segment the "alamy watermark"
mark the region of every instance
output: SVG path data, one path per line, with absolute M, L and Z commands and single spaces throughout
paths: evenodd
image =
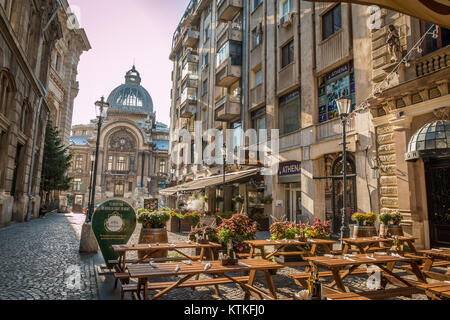
M 210 129 L 203 133 L 201 120 L 194 123 L 194 131 L 191 132 L 186 129 L 178 129 L 173 132 L 172 141 L 171 160 L 173 164 L 178 165 L 184 164 L 205 165 L 223 165 L 225 160 L 225 165 L 239 165 L 262 166 L 261 175 L 274 175 L 278 173 L 279 159 L 279 129 L 274 129 L 270 130 L 264 129 L 257 130 L 253 129 L 249 129 L 244 132 L 241 128 L 224 130 Z

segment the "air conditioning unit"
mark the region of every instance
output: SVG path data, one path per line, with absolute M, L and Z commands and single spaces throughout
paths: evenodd
M 278 26 L 279 27 L 287 28 L 288 27 L 292 24 L 293 18 L 293 13 L 288 13 L 286 14 L 280 18 L 280 20 Z

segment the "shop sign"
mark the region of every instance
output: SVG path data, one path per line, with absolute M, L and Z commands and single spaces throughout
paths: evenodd
M 117 245 L 126 244 L 135 230 L 136 224 L 136 214 L 132 206 L 126 202 L 121 200 L 109 200 L 100 205 L 95 211 L 92 220 L 92 227 L 103 256 L 107 266 L 111 268 L 112 266 L 108 264 L 108 261 L 118 259 L 118 253 L 113 251 L 112 245 Z
M 278 176 L 283 177 L 281 176 L 286 176 L 297 175 L 301 174 L 301 162 L 297 161 L 291 161 L 287 162 L 283 162 L 279 164 L 279 167 Z

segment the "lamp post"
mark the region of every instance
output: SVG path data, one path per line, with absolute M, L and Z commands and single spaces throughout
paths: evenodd
M 226 145 L 224 141 L 221 151 L 222 151 L 223 161 L 223 185 L 222 189 L 223 205 L 223 211 L 225 211 L 225 192 L 226 176 L 225 172 L 226 164 Z
M 337 105 L 340 118 L 341 118 L 343 129 L 343 154 L 342 158 L 343 164 L 343 206 L 341 226 L 341 239 L 347 238 L 349 237 L 349 226 L 347 214 L 347 177 L 347 151 L 346 128 L 348 118 L 351 113 L 351 100 L 347 98 L 341 98 L 336 100 Z M 341 249 L 344 250 L 344 244 L 342 240 L 341 241 Z
M 91 155 L 91 168 L 90 173 L 89 190 L 88 206 L 88 210 L 89 210 L 91 197 L 92 193 L 92 188 L 93 174 L 95 158 L 95 153 L 94 151 Z
M 100 101 L 97 101 L 95 104 L 98 120 L 98 126 L 96 146 L 93 175 L 91 197 L 88 216 L 86 221 L 90 222 L 91 221 L 94 209 L 95 198 L 96 182 L 97 178 L 98 160 L 99 151 L 100 137 L 101 130 L 104 114 L 109 106 L 109 104 L 104 101 L 104 97 L 102 96 Z
M 90 193 L 90 197 L 88 213 L 85 222 L 82 227 L 81 237 L 80 242 L 80 247 L 79 251 L 82 253 L 96 253 L 98 250 L 98 244 L 92 229 L 91 221 L 94 209 L 95 195 L 96 182 L 98 163 L 99 148 L 99 144 L 101 128 L 105 112 L 110 105 L 105 101 L 103 96 L 100 100 L 95 103 L 98 120 L 98 126 L 96 148 L 95 156 L 94 161 L 94 166 L 92 175 L 92 184 Z

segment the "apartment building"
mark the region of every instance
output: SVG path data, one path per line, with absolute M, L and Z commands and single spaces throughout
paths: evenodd
M 421 160 L 411 164 L 404 160 L 410 138 L 434 117 L 433 107 L 439 109 L 439 115 L 445 118 L 448 95 L 448 31 L 440 27 L 436 38 L 425 34 L 429 25 L 417 19 L 395 12 L 378 8 L 376 12 L 362 5 L 291 0 L 223 0 L 219 1 L 191 1 L 175 34 L 170 58 L 174 61 L 171 119 L 171 131 L 182 128 L 192 131 L 194 121 L 202 121 L 204 131 L 210 128 L 279 129 L 279 173 L 272 176 L 251 179 L 247 182 L 226 182 L 224 210 L 228 201 L 237 193 L 245 198 L 244 208 L 250 213 L 253 204 L 262 203 L 268 195 L 273 199 L 260 207 L 266 215 L 310 222 L 315 218 L 332 221 L 332 233 L 338 234 L 341 226 L 343 185 L 342 126 L 335 100 L 343 97 L 351 99 L 354 113 L 347 123 L 348 158 L 347 215 L 357 211 L 382 213 L 396 210 L 403 213 L 405 230 L 418 238 L 418 246 L 429 246 L 431 227 L 426 225 L 432 210 L 425 205 L 426 187 L 404 177 L 423 174 L 424 168 L 411 171 Z M 202 177 L 220 175 L 223 166 L 189 165 L 172 161 L 172 176 L 180 187 L 172 191 L 179 196 L 186 191 L 191 191 L 203 185 L 188 183 Z M 439 235 L 445 229 L 448 195 L 440 208 Z M 210 198 L 221 186 L 219 181 L 216 186 L 205 187 L 209 206 L 218 207 Z M 393 123 L 406 115 L 410 104 L 412 112 L 405 122 L 408 129 L 399 129 Z M 422 40 L 421 45 L 432 48 L 406 56 L 409 51 Z M 226 166 L 227 172 L 250 169 L 245 166 Z M 424 201 L 419 204 L 409 192 L 415 189 Z M 172 136 L 170 149 L 174 151 L 180 140 Z M 240 144 L 248 146 L 248 139 L 234 139 Z M 434 172 L 444 174 L 438 164 Z M 405 107 L 404 114 L 396 109 Z M 437 194 L 448 194 L 445 189 Z M 414 121 L 417 114 L 422 120 Z M 406 63 L 399 63 L 407 56 Z
M 40 192 L 40 184 L 46 122 L 49 116 L 54 120 L 54 124 L 60 126 L 64 139 L 68 140 L 67 123 L 70 127 L 72 112 L 72 104 L 77 92 L 76 71 L 80 55 L 91 47 L 83 29 L 76 25 L 66 0 L 58 1 L 51 0 L 41 1 L 33 1 L 17 0 L 13 1 L 1 0 L 0 5 L 0 150 L 2 155 L 0 159 L 0 225 L 6 225 L 13 221 L 24 221 L 25 217 L 32 218 L 38 215 L 41 203 Z M 68 24 L 70 18 L 73 24 Z

